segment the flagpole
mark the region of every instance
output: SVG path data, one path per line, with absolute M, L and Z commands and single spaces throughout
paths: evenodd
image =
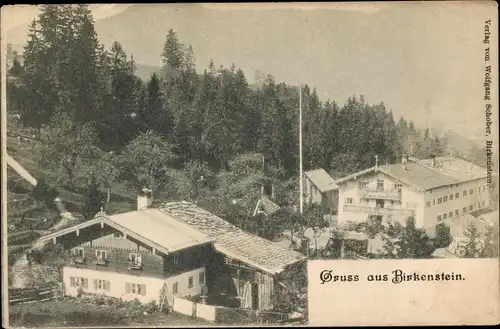
M 300 192 L 299 201 L 299 209 L 301 215 L 303 212 L 303 169 L 302 148 L 302 96 L 301 85 L 299 85 L 299 172 L 300 176 L 299 183 L 299 194 Z

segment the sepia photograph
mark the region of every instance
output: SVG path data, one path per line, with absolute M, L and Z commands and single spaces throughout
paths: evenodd
M 310 324 L 309 261 L 371 263 L 379 261 L 426 260 L 442 261 L 499 258 L 498 140 L 497 13 L 488 17 L 462 4 L 365 2 L 361 3 L 163 4 L 85 4 L 11 5 L 2 7 L 2 262 L 4 327 L 172 326 L 177 327 L 260 325 L 302 326 Z M 321 277 L 322 282 L 358 280 L 342 275 Z M 397 269 L 397 284 L 406 281 L 406 269 Z M 452 273 L 450 279 L 463 280 L 466 275 Z

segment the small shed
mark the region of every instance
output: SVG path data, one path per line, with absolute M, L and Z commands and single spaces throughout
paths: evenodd
M 336 214 L 338 201 L 338 187 L 333 178 L 323 169 L 319 168 L 314 170 L 303 172 L 303 197 L 306 204 L 316 204 L 321 205 L 327 214 Z

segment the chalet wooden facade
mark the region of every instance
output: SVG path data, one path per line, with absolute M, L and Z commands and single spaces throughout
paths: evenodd
M 276 245 L 272 242 L 250 234 L 190 203 L 181 202 L 165 204 L 159 207 L 113 215 L 99 214 L 92 220 L 46 235 L 42 240 L 50 240 L 67 250 L 67 263 L 63 270 L 64 289 L 67 295 L 76 295 L 80 293 L 102 294 L 125 299 L 136 299 L 145 303 L 152 301 L 172 303 L 173 296 L 183 297 L 212 294 L 237 297 L 239 307 L 266 310 L 273 309 L 273 295 L 276 291 L 277 276 L 289 266 L 306 260 L 304 256 Z
M 173 202 L 164 204 L 159 208 L 165 212 L 215 239 L 214 247 L 218 255 L 212 261 L 207 269 L 207 277 L 215 276 L 208 289 L 217 289 L 221 293 L 239 298 L 239 307 L 260 310 L 272 310 L 274 295 L 279 292 L 280 282 L 287 272 L 292 278 L 297 264 L 306 264 L 306 257 L 299 253 L 280 246 L 275 243 L 244 231 L 193 204 L 185 202 Z
M 206 292 L 205 264 L 210 261 L 210 255 L 214 254 L 212 240 L 201 233 L 177 221 L 155 209 L 149 209 L 110 216 L 102 214 L 91 220 L 47 235 L 44 239 L 51 239 L 67 251 L 67 261 L 63 275 L 65 290 L 68 295 L 76 295 L 80 289 L 87 293 L 100 293 L 119 298 L 137 298 L 143 302 L 155 301 L 160 302 L 162 298 L 171 300 L 174 294 L 181 297 L 199 295 Z M 164 296 L 159 295 L 161 288 L 166 291 Z

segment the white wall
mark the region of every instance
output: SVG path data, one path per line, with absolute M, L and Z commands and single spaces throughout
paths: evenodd
M 358 177 L 357 180 L 351 180 L 347 182 L 339 187 L 338 210 L 338 223 L 350 221 L 355 222 L 365 222 L 369 214 L 360 212 L 351 212 L 344 211 L 343 207 L 345 203 L 346 198 L 352 198 L 352 205 L 375 207 L 376 203 L 375 199 L 368 199 L 368 202 L 363 202 L 359 194 L 359 186 L 360 182 L 367 182 L 366 188 L 376 190 L 378 180 L 383 180 L 384 184 L 384 190 L 388 191 L 395 190 L 397 181 L 380 172 L 378 173 L 373 173 Z M 411 209 L 415 210 L 415 214 L 417 225 L 423 225 L 423 194 L 403 184 L 401 192 L 401 202 L 388 200 L 385 200 L 384 208 L 394 208 Z M 395 221 L 399 221 L 403 224 L 407 217 L 399 217 L 395 215 L 391 219 Z
M 437 216 L 446 212 L 448 218 L 450 210 L 454 213 L 452 218 L 456 218 L 455 210 L 459 210 L 459 215 L 463 215 L 463 207 L 467 208 L 466 212 L 470 212 L 469 206 L 473 204 L 473 211 L 484 208 L 489 206 L 489 193 L 485 178 L 456 185 L 446 186 L 422 192 L 402 184 L 401 197 L 401 208 L 406 209 L 414 209 L 416 222 L 417 227 L 426 228 L 437 225 Z M 384 179 L 384 190 L 391 190 L 396 181 L 389 177 L 381 173 L 372 173 L 357 178 L 357 180 L 350 180 L 343 185 L 339 186 L 338 211 L 338 223 L 350 221 L 355 222 L 361 222 L 366 220 L 368 215 L 360 212 L 345 212 L 343 208 L 346 198 L 352 198 L 354 205 L 375 206 L 375 199 L 370 199 L 369 203 L 363 203 L 359 195 L 359 190 L 358 183 L 364 181 L 368 182 L 367 188 L 372 189 L 376 189 L 377 183 L 377 179 Z M 453 200 L 438 204 L 438 197 L 450 196 L 453 192 Z M 391 207 L 398 208 L 398 205 L 391 205 L 390 201 L 385 201 L 385 207 Z M 455 192 L 459 192 L 459 199 L 455 198 Z M 472 195 L 468 194 L 470 189 L 475 190 Z M 463 190 L 467 190 L 467 196 L 463 196 Z M 427 202 L 430 202 L 430 207 L 427 207 Z M 393 216 L 392 220 L 399 220 Z M 398 218 L 402 220 L 407 218 Z
M 455 210 L 458 210 L 460 215 L 464 214 L 463 208 L 466 207 L 466 212 L 470 212 L 470 206 L 473 205 L 473 211 L 484 208 L 489 206 L 489 193 L 488 188 L 486 185 L 486 179 L 481 179 L 456 185 L 441 187 L 437 189 L 426 191 L 425 196 L 424 211 L 425 209 L 425 228 L 434 226 L 438 223 L 437 216 L 447 213 L 447 222 L 449 219 L 449 211 L 453 212 L 452 218 L 458 217 L 455 214 Z M 448 201 L 440 204 L 438 202 L 438 198 L 443 197 L 448 196 Z M 474 194 L 470 195 L 469 192 L 472 188 Z M 459 193 L 459 198 L 457 199 L 454 194 Z M 467 191 L 467 196 L 463 195 L 463 191 Z M 450 201 L 450 195 L 453 194 L 453 200 Z M 430 207 L 426 207 L 428 202 L 430 202 Z
M 344 206 L 346 198 L 352 198 L 353 202 L 353 205 L 360 204 L 360 199 L 358 193 L 357 181 L 348 181 L 344 185 L 339 187 L 338 212 L 338 222 L 339 224 L 351 221 L 352 222 L 364 222 L 367 218 L 367 214 L 351 212 L 344 212 L 343 206 Z
M 100 294 L 112 297 L 130 300 L 136 298 L 143 303 L 147 303 L 151 301 L 159 301 L 160 292 L 165 282 L 167 285 L 167 295 L 170 303 L 173 297 L 172 296 L 173 283 L 178 282 L 178 291 L 177 296 L 181 297 L 198 295 L 206 292 L 206 273 L 204 285 L 199 283 L 199 273 L 205 273 L 205 268 L 201 268 L 164 279 L 130 275 L 113 272 L 109 272 L 94 270 L 71 267 L 68 266 L 63 268 L 63 283 L 66 295 L 73 296 L 77 296 L 78 287 L 70 287 L 70 277 L 82 277 L 88 280 L 88 287 L 83 291 L 87 293 Z M 146 295 L 138 295 L 126 294 L 126 282 L 146 285 Z M 110 287 L 109 291 L 95 291 L 93 281 L 95 279 L 110 281 Z M 188 282 L 190 276 L 193 276 L 193 287 L 189 289 Z
M 194 296 L 207 293 L 206 276 L 205 268 L 201 268 L 187 272 L 165 279 L 167 286 L 167 295 L 170 301 L 172 294 L 173 286 L 176 281 L 178 284 L 178 291 L 176 295 L 177 297 Z M 205 277 L 204 284 L 199 283 L 199 273 L 205 273 Z M 193 277 L 193 287 L 189 288 L 188 283 L 189 277 Z
M 424 227 L 424 206 L 425 208 L 424 199 L 424 192 L 415 191 L 404 185 L 403 184 L 401 195 L 402 193 L 401 202 L 401 207 L 405 209 L 411 209 L 415 211 L 415 225 L 420 228 Z M 401 224 L 406 225 L 406 218 L 399 218 L 399 220 L 404 220 Z

